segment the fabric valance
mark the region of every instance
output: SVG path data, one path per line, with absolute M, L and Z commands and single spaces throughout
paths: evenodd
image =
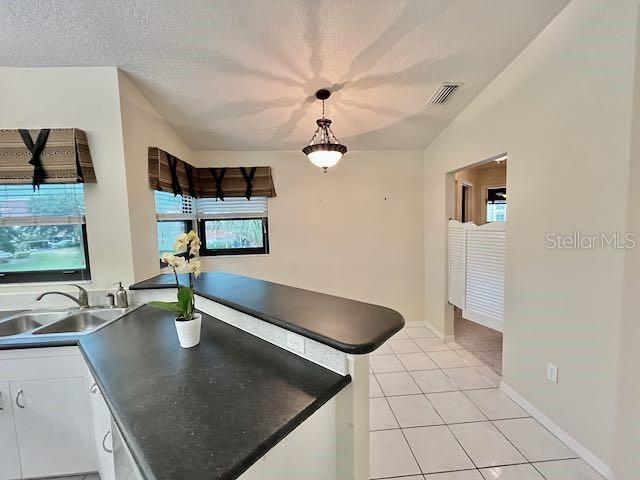
M 189 195 L 196 198 L 255 197 L 260 196 L 275 197 L 276 193 L 271 173 L 271 167 L 225 167 L 197 168 L 157 147 L 149 147 L 148 152 L 149 180 L 150 187 L 155 190 L 172 192 L 177 195 Z
M 86 133 L 82 130 L 73 128 L 63 129 L 32 129 L 28 130 L 10 129 L 0 129 L 0 184 L 33 184 L 34 188 L 41 184 L 88 183 L 96 183 L 96 178 L 87 141 Z

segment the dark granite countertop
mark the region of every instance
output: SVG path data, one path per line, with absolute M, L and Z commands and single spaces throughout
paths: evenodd
M 405 325 L 401 314 L 394 310 L 375 305 L 229 273 L 219 272 L 206 272 L 196 279 L 194 287 L 197 294 L 209 299 L 348 353 L 357 354 L 371 353 Z M 175 288 L 175 277 L 171 274 L 165 274 L 131 285 L 130 290 L 164 288 Z M 186 275 L 180 275 L 180 283 L 187 283 Z
M 313 413 L 351 382 L 350 376 L 342 376 L 203 313 L 201 343 L 192 349 L 183 349 L 179 346 L 171 313 L 144 306 L 92 334 L 61 338 L 42 336 L 37 339 L 0 339 L 0 349 L 78 345 L 141 472 L 147 480 L 168 480 L 235 479 Z

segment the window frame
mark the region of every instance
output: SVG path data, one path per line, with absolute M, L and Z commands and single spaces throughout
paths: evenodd
M 198 232 L 202 242 L 200 252 L 200 256 L 231 256 L 254 255 L 264 255 L 269 254 L 268 217 L 262 216 L 251 217 L 241 216 L 243 217 L 223 218 L 216 218 L 198 219 Z M 263 247 L 240 248 L 218 249 L 208 249 L 206 246 L 206 222 L 223 221 L 228 220 L 262 220 Z
M 267 204 L 265 199 L 265 212 L 259 211 L 247 212 L 223 213 L 219 214 L 202 212 L 198 203 L 201 199 L 189 197 L 189 201 L 185 204 L 190 211 L 174 211 L 163 213 L 158 213 L 158 194 L 171 195 L 172 192 L 156 191 L 156 226 L 158 230 L 160 222 L 184 222 L 186 231 L 192 230 L 197 231 L 202 241 L 199 257 L 222 256 L 269 255 L 269 238 Z M 262 220 L 262 235 L 263 247 L 206 249 L 206 222 L 228 220 Z M 160 261 L 161 269 L 168 265 Z M 156 244 L 158 255 L 160 255 L 159 244 Z M 185 197 L 181 195 L 183 203 Z
M 47 282 L 90 281 L 91 277 L 90 258 L 88 250 L 88 244 L 86 223 L 82 223 L 81 226 L 83 242 L 83 251 L 85 262 L 85 269 L 70 270 L 68 269 L 16 272 L 1 272 L 2 268 L 0 263 L 0 284 Z
M 173 220 L 169 219 L 165 219 L 161 220 L 157 220 L 156 224 L 165 223 L 171 223 L 182 222 L 184 225 L 187 234 L 190 230 L 194 229 L 193 225 L 196 220 L 178 219 Z M 159 263 L 161 268 L 165 268 L 169 266 L 168 264 L 159 259 Z M 186 254 L 179 254 L 176 256 L 186 256 Z M 160 256 L 161 254 L 158 247 L 158 255 Z

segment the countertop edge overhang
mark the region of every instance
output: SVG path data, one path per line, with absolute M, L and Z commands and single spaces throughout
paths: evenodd
M 390 308 L 267 281 L 225 272 L 205 272 L 194 282 L 194 290 L 197 295 L 314 340 L 343 352 L 351 354 L 367 354 L 377 349 L 389 338 L 404 327 L 405 321 L 400 313 Z M 164 289 L 176 287 L 173 274 L 162 274 L 129 286 L 129 290 Z M 186 275 L 179 275 L 180 284 L 189 284 Z

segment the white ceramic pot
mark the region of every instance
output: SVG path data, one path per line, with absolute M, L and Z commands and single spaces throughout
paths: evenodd
M 202 315 L 197 313 L 191 321 L 181 321 L 175 320 L 175 325 L 180 345 L 183 348 L 190 348 L 199 344 L 200 340 Z

